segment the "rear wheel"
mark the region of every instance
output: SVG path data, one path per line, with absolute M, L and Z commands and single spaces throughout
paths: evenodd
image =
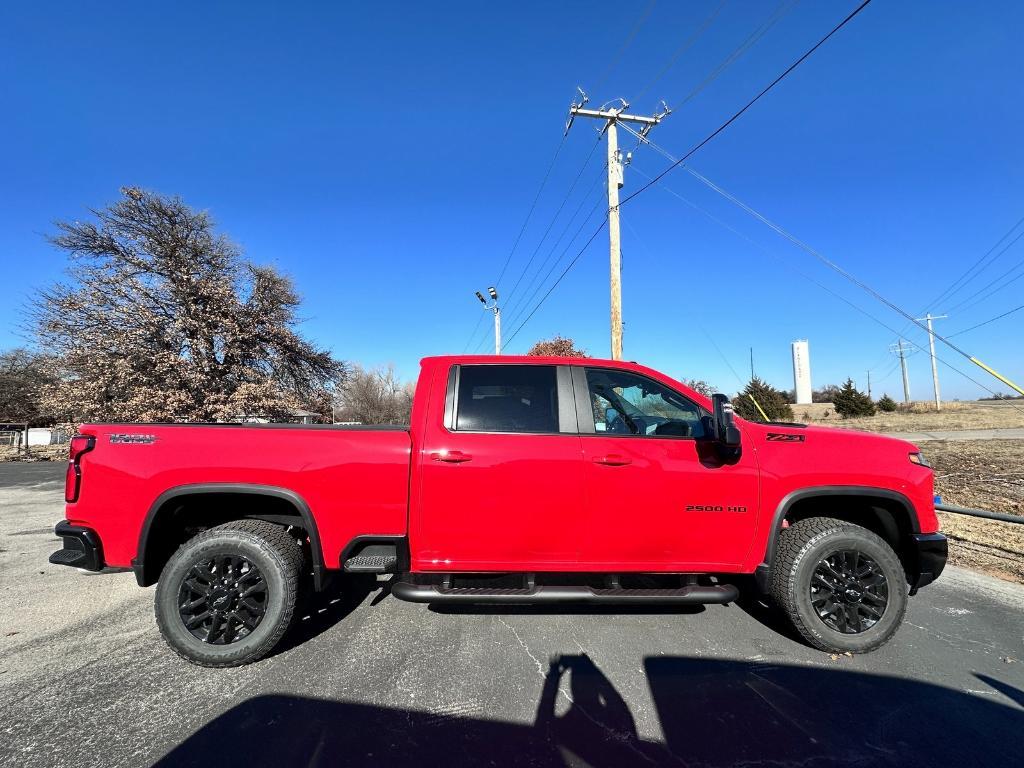
M 902 621 L 907 601 L 907 586 L 903 568 L 898 556 L 886 542 L 871 531 L 851 523 L 829 518 L 811 518 L 796 523 L 780 532 L 771 583 L 772 595 L 802 637 L 815 647 L 830 652 L 864 653 L 876 649 L 892 638 Z
M 211 528 L 189 540 L 173 555 L 163 572 L 156 591 L 156 619 L 165 641 L 182 657 L 195 664 L 211 667 L 235 666 L 258 660 L 273 650 L 289 628 L 295 612 L 303 558 L 299 543 L 281 527 L 262 521 L 242 520 Z

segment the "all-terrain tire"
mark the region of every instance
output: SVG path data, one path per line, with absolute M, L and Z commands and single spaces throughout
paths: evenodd
M 157 586 L 155 604 L 156 621 L 167 644 L 179 655 L 194 664 L 207 667 L 231 667 L 250 663 L 263 657 L 274 649 L 288 630 L 295 614 L 304 559 L 299 543 L 283 527 L 259 520 L 239 520 L 211 528 L 190 539 L 179 548 L 164 568 Z M 195 579 L 195 568 L 224 557 L 242 559 L 255 569 L 265 588 L 261 595 L 262 616 L 252 630 L 243 629 L 236 623 L 236 634 L 248 633 L 234 641 L 215 644 L 196 637 L 187 626 L 181 612 L 182 590 L 186 579 Z
M 832 653 L 866 653 L 879 648 L 891 639 L 901 624 L 906 608 L 908 591 L 904 569 L 898 557 L 889 544 L 874 533 L 858 525 L 836 519 L 820 517 L 806 519 L 795 523 L 780 532 L 771 573 L 770 590 L 772 597 L 801 636 L 815 648 Z M 824 618 L 820 612 L 839 602 L 812 593 L 812 582 L 822 584 L 815 572 L 821 566 L 826 567 L 826 560 L 842 552 L 856 552 L 876 565 L 872 580 L 884 575 L 886 602 L 880 616 L 871 626 L 852 633 L 841 631 L 826 622 L 835 620 L 833 612 Z M 851 589 L 851 600 L 856 597 L 858 588 L 855 584 Z M 845 590 L 835 590 L 845 598 Z

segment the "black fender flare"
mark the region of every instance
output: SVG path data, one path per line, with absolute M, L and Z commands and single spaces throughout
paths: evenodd
M 132 568 L 140 586 L 149 586 L 156 581 L 151 572 L 146 569 L 144 555 L 153 523 L 159 513 L 169 502 L 186 496 L 216 494 L 241 494 L 276 498 L 288 502 L 302 518 L 304 527 L 309 537 L 315 588 L 319 590 L 323 585 L 326 575 L 322 548 L 315 518 L 307 502 L 297 493 L 289 489 L 275 486 L 243 483 L 200 483 L 176 486 L 162 492 L 151 505 L 144 519 L 140 532 L 135 557 L 132 561 Z
M 809 498 L 824 497 L 873 497 L 895 502 L 903 508 L 910 525 L 911 533 L 920 533 L 919 520 L 913 505 L 907 496 L 897 491 L 869 486 L 814 486 L 795 490 L 786 495 L 779 503 L 772 517 L 764 557 L 761 563 L 755 570 L 755 578 L 759 589 L 767 594 L 769 586 L 770 570 L 777 545 L 777 538 L 782 529 L 782 523 L 786 515 L 795 503 Z

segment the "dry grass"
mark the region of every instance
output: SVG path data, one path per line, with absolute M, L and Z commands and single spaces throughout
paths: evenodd
M 69 448 L 67 444 L 61 445 L 37 446 L 29 447 L 27 457 L 23 449 L 17 450 L 11 447 L 0 446 L 0 461 L 67 461 Z
M 931 441 L 926 444 L 925 451 L 935 470 L 936 490 L 946 504 L 982 509 L 1024 517 L 1024 441 L 1010 440 L 985 441 Z M 1024 525 L 982 519 L 949 513 L 939 513 L 943 530 L 950 539 L 950 562 L 1024 584 Z
M 817 403 L 809 405 L 793 405 L 793 411 L 797 421 L 830 426 L 859 429 L 878 432 L 915 432 L 939 430 L 959 430 L 1024 427 L 1024 401 L 944 402 L 941 411 L 936 412 L 932 403 L 914 402 L 909 408 L 890 413 L 878 413 L 874 416 L 843 419 L 838 416 L 831 403 Z

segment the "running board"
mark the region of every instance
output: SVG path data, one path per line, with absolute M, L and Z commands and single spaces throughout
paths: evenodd
M 510 604 L 565 603 L 608 604 L 723 604 L 733 602 L 739 597 L 739 590 L 733 585 L 717 585 L 709 586 L 693 585 L 670 589 L 595 588 L 584 586 L 535 586 L 531 588 L 487 588 L 477 587 L 447 588 L 437 585 L 421 585 L 398 581 L 391 586 L 391 594 L 401 600 L 420 603 Z

